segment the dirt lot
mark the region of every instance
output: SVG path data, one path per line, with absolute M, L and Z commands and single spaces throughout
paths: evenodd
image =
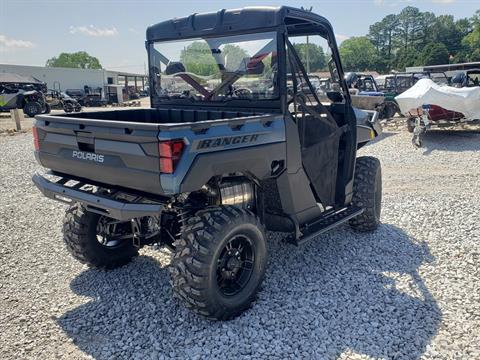
M 62 245 L 61 229 L 64 206 L 43 198 L 30 181 L 31 174 L 40 167 L 34 162 L 31 133 L 0 137 L 0 347 L 3 359 L 82 359 L 86 358 L 107 359 L 209 358 L 228 359 L 288 358 L 321 359 L 480 359 L 480 192 L 480 132 L 473 129 L 462 131 L 436 131 L 427 135 L 423 150 L 411 147 L 410 133 L 390 130 L 380 140 L 361 151 L 381 158 L 384 178 L 383 225 L 373 234 L 356 234 L 343 225 L 300 249 L 284 243 L 282 234 L 269 234 L 269 266 L 264 286 L 254 307 L 239 318 L 226 323 L 207 321 L 186 311 L 172 296 L 166 267 L 170 260 L 170 252 L 148 248 L 131 264 L 110 272 L 91 270 L 73 260 Z

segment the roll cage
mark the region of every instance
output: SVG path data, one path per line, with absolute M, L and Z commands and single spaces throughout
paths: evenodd
M 163 99 L 151 91 L 151 106 L 157 108 L 170 105 L 240 109 L 246 107 L 271 112 L 288 113 L 287 68 L 288 52 L 298 59 L 298 55 L 293 47 L 289 45 L 288 37 L 299 36 L 318 35 L 326 39 L 331 50 L 333 66 L 336 70 L 335 76 L 341 88 L 344 105 L 350 106 L 350 99 L 332 26 L 325 18 L 313 13 L 304 10 L 288 7 L 248 7 L 243 9 L 221 10 L 215 13 L 195 14 L 185 17 L 162 22 L 148 28 L 146 34 L 146 45 L 149 61 L 149 69 L 152 69 L 151 56 L 152 46 L 155 42 L 201 38 L 206 40 L 221 36 L 228 36 L 266 32 L 276 32 L 276 37 L 278 64 L 278 69 L 276 75 L 276 82 L 278 89 L 278 97 L 270 99 L 231 99 L 227 101 L 218 102 L 214 101 L 194 102 L 187 98 Z M 194 77 L 179 70 L 181 78 L 209 100 L 221 89 L 232 84 L 237 80 L 235 74 L 228 77 L 216 88 L 208 92 Z M 250 59 L 250 65 L 262 59 L 262 54 L 259 52 Z M 308 74 L 304 74 L 306 84 L 312 93 L 316 93 L 308 78 Z M 150 88 L 155 89 L 154 74 L 150 70 Z M 168 63 L 169 59 L 164 58 L 161 62 Z M 297 69 L 302 72 L 301 62 Z

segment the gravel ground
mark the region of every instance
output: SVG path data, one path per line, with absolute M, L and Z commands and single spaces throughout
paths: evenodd
M 166 267 L 170 260 L 170 252 L 147 249 L 128 266 L 109 272 L 91 270 L 75 261 L 67 254 L 61 239 L 61 223 L 64 206 L 43 198 L 30 181 L 31 174 L 38 168 L 33 158 L 31 134 L 0 136 L 0 346 L 2 359 L 82 359 L 86 358 L 107 359 L 208 358 L 231 359 L 247 358 L 358 359 L 480 359 L 479 212 L 480 132 L 443 132 L 428 133 L 423 150 L 413 149 L 407 132 L 386 132 L 382 140 L 365 148 L 362 153 L 378 156 L 383 164 L 384 182 L 383 225 L 373 234 L 355 234 L 347 226 L 343 226 L 300 248 L 285 244 L 280 234 L 269 234 L 269 268 L 264 286 L 253 308 L 235 320 L 228 322 L 207 321 L 188 312 L 172 296 Z

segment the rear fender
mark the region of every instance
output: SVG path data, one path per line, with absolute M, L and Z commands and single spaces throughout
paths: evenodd
M 198 190 L 207 183 L 210 178 L 234 172 L 249 172 L 259 179 L 270 176 L 272 162 L 286 159 L 284 119 L 282 115 L 259 116 L 255 121 L 247 121 L 243 124 L 234 126 L 227 122 L 216 124 L 211 124 L 206 128 L 201 128 L 202 123 L 197 123 L 195 127 L 168 131 L 159 131 L 159 141 L 174 139 L 183 139 L 185 144 L 181 159 L 173 174 L 160 174 L 160 181 L 164 194 L 173 194 Z

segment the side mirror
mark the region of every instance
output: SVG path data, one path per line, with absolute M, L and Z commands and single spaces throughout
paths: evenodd
M 334 91 L 330 91 L 326 93 L 328 94 L 327 95 L 328 99 L 334 103 L 338 103 L 343 101 L 343 96 L 341 92 Z
M 167 65 L 165 71 L 166 75 L 173 75 L 177 73 L 185 72 L 185 66 L 180 62 L 174 62 L 170 61 Z

